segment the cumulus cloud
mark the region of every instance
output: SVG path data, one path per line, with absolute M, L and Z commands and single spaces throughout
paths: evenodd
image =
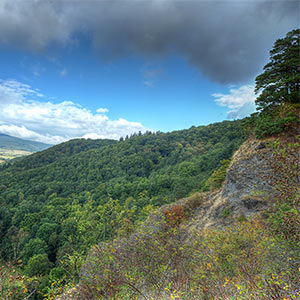
M 98 111 L 96 112 L 100 114 L 104 114 L 110 111 L 106 108 L 99 108 L 95 111 Z
M 78 43 L 82 35 L 89 37 L 100 55 L 111 58 L 122 56 L 136 52 L 146 56 L 152 55 L 161 56 L 171 53 L 181 55 L 190 63 L 198 67 L 201 72 L 212 80 L 223 83 L 234 83 L 252 81 L 254 76 L 259 73 L 268 56 L 268 51 L 276 39 L 283 36 L 290 30 L 299 27 L 299 0 L 280 0 L 276 1 L 268 0 L 234 0 L 204 1 L 200 0 L 192 1 L 161 0 L 135 1 L 130 0 L 116 1 L 49 1 L 37 0 L 21 1 L 1 0 L 0 5 L 0 43 L 20 48 L 24 47 L 33 51 L 44 51 L 51 44 L 59 44 L 64 46 Z
M 2 105 L 6 103 L 11 104 L 13 104 L 22 103 L 26 97 L 34 97 L 38 96 L 39 97 L 43 95 L 36 90 L 32 89 L 29 85 L 21 83 L 17 81 L 13 80 L 1 80 L 0 78 L 0 105 Z
M 126 136 L 139 131 L 143 132 L 147 130 L 141 123 L 128 121 L 122 118 L 116 120 L 112 120 L 105 114 L 109 111 L 104 108 L 99 108 L 95 114 L 87 109 L 71 101 L 63 101 L 59 103 L 54 103 L 50 101 L 41 101 L 42 97 L 40 92 L 27 85 L 14 80 L 8 80 L 6 81 L 0 80 L 0 132 L 22 138 L 54 144 L 78 137 L 91 138 L 108 138 L 117 139 L 122 136 Z
M 55 135 L 45 134 L 43 135 L 31 130 L 27 129 L 25 126 L 21 125 L 17 126 L 18 125 L 1 125 L 0 123 L 0 132 L 6 134 L 24 139 L 26 139 L 51 144 L 55 144 L 60 143 L 66 140 L 64 137 Z
M 229 108 L 229 110 L 227 113 L 227 118 L 231 119 L 242 118 L 247 116 L 255 111 L 255 102 L 256 96 L 254 90 L 254 85 L 245 85 L 238 88 L 233 88 L 229 90 L 229 94 L 225 94 L 219 93 L 212 94 L 213 97 L 215 97 L 215 101 L 218 105 Z

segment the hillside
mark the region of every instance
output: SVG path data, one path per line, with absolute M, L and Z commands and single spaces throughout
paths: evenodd
M 6 267 L 9 273 L 2 275 L 16 284 L 15 290 L 20 294 L 13 299 L 22 299 L 23 293 L 34 293 L 34 299 L 43 299 L 43 294 L 50 298 L 79 300 L 88 299 L 184 299 L 188 300 L 217 299 L 298 299 L 300 282 L 299 259 L 300 220 L 297 214 L 297 198 L 300 168 L 299 162 L 300 148 L 296 138 L 284 133 L 280 136 L 258 139 L 242 136 L 245 120 L 230 122 L 225 122 L 168 133 L 150 133 L 136 135 L 121 141 L 101 140 L 73 140 L 27 157 L 0 171 L 1 189 L 1 246 L 2 260 L 14 263 Z M 20 288 L 20 277 L 26 289 Z
M 51 145 L 33 141 L 21 139 L 4 134 L 0 133 L 0 163 L 16 158 L 28 155 L 32 153 L 44 150 L 50 147 L 51 147 Z
M 16 261 L 21 259 L 25 273 L 30 276 L 40 274 L 49 279 L 48 274 L 62 272 L 64 264 L 79 255 L 83 257 L 92 245 L 108 240 L 123 234 L 129 233 L 157 207 L 187 196 L 196 191 L 208 189 L 206 183 L 212 172 L 221 165 L 221 161 L 229 159 L 244 140 L 242 127 L 244 120 L 231 122 L 227 121 L 206 126 L 194 127 L 189 129 L 167 133 L 150 133 L 135 135 L 127 139 L 118 141 L 104 140 L 73 140 L 32 155 L 0 170 L 1 191 L 0 200 L 1 225 L 0 230 L 0 247 L 2 258 L 7 261 Z M 34 266 L 39 266 L 38 260 L 43 260 L 45 268 L 34 269 Z M 72 278 L 80 271 L 75 269 Z
M 300 221 L 296 202 L 299 195 L 300 151 L 299 142 L 287 143 L 283 138 L 258 140 L 249 138 L 234 155 L 225 175 L 221 188 L 204 193 L 198 193 L 158 209 L 129 237 L 118 239 L 106 244 L 102 243 L 92 248 L 81 271 L 80 284 L 57 299 L 70 299 L 77 300 L 90 299 L 146 299 L 187 299 L 191 300 L 206 299 L 276 299 L 300 299 L 300 287 L 299 261 Z
M 36 152 L 44 150 L 52 146 L 52 145 L 34 141 L 26 140 L 18 138 L 1 133 L 0 134 L 0 148 L 15 150 L 21 150 L 31 152 Z
M 256 112 L 242 120 L 228 121 L 166 133 L 158 132 L 139 133 L 119 140 L 92 140 L 76 139 L 0 165 L 0 299 L 7 300 L 255 300 L 300 300 L 300 92 L 299 71 L 300 29 L 289 31 L 285 38 L 278 39 L 270 53 L 270 60 L 255 79 L 255 89 L 250 85 L 230 86 L 232 72 L 240 83 L 245 72 L 234 63 L 223 70 L 224 80 L 219 80 L 218 94 L 207 78 L 197 77 L 197 88 L 215 98 L 216 104 L 229 108 L 228 115 L 235 116 L 248 113 L 256 93 Z M 106 107 L 93 111 L 72 101 L 48 101 L 37 89 L 14 80 L 1 80 L 1 94 L 4 98 L 4 112 L 8 112 L 6 123 L 33 123 L 38 133 L 50 130 L 49 134 L 83 132 L 93 127 L 94 134 L 111 131 L 118 136 L 124 128 L 143 128 L 143 123 L 109 119 Z M 174 103 L 179 100 L 182 109 L 182 97 L 168 98 L 172 103 L 162 103 L 168 112 L 183 114 L 192 121 L 191 109 L 195 106 L 185 105 L 189 110 L 179 110 Z M 117 92 L 128 109 L 138 116 L 137 111 L 130 106 L 128 86 L 136 84 L 128 76 L 123 96 L 121 84 Z M 145 82 L 150 88 L 161 71 L 151 66 L 143 70 Z M 222 74 L 222 64 L 206 60 L 206 76 L 210 68 Z M 254 59 L 246 59 L 245 67 L 254 66 L 260 52 L 252 52 Z M 87 76 L 80 76 L 80 88 L 84 88 L 84 77 L 88 80 L 92 102 L 93 85 Z M 160 89 L 163 85 L 154 91 L 160 95 L 175 95 L 176 91 Z M 110 103 L 115 102 L 109 81 L 100 87 L 109 87 Z M 225 50 L 220 58 L 228 62 L 232 60 Z M 2 135 L 5 145 L 14 145 L 8 136 Z M 193 95 L 193 90 L 181 83 L 184 92 Z M 205 113 L 209 107 L 201 101 L 199 105 Z M 141 117 L 148 112 L 143 103 Z M 234 57 L 234 41 L 229 40 Z M 117 73 L 124 75 L 123 69 L 116 67 Z M 58 128 L 50 128 L 45 124 L 57 124 Z M 171 127 L 171 119 L 162 117 Z M 10 148 L 6 151 L 28 151 L 24 150 Z M 256 31 L 262 37 L 267 37 L 261 30 Z M 173 114 L 178 126 L 181 120 Z M 117 75 L 111 77 L 115 86 Z M 74 83 L 70 91 L 76 94 Z M 59 75 L 67 75 L 66 68 Z M 21 148 L 22 142 L 15 141 Z M 38 100 L 41 95 L 44 103 Z M 26 152 L 13 152 L 17 155 Z

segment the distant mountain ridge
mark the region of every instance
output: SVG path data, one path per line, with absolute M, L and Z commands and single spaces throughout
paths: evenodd
M 43 143 L 29 140 L 22 139 L 5 134 L 1 133 L 0 134 L 0 148 L 2 148 L 12 150 L 19 150 L 31 152 L 36 152 L 44 150 L 52 146 L 54 145 L 52 145 Z

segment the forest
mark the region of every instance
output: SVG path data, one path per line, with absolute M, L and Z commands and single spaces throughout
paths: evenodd
M 158 132 L 137 133 L 118 140 L 93 140 L 75 139 L 15 161 L 2 164 L 0 172 L 0 296 L 4 299 L 45 299 L 52 300 L 69 290 L 78 292 L 82 299 L 209 300 L 221 299 L 254 300 L 300 299 L 300 208 L 299 198 L 300 169 L 299 41 L 299 29 L 288 32 L 285 38 L 276 41 L 270 53 L 270 62 L 264 68 L 264 72 L 256 78 L 257 112 L 246 118 L 166 133 Z M 264 209 L 247 215 L 234 215 L 233 206 L 224 207 L 215 217 L 222 223 L 220 227 L 198 228 L 193 218 L 198 210 L 211 208 L 205 206 L 208 200 L 222 191 L 222 185 L 228 174 L 234 154 L 245 140 L 259 142 L 252 155 L 254 167 L 262 166 L 256 162 L 264 160 L 268 165 L 263 178 L 255 178 L 272 187 L 272 192 L 263 197 Z M 259 203 L 254 185 L 255 194 L 247 195 L 253 203 Z M 258 154 L 259 148 L 266 151 Z M 239 178 L 245 182 L 251 174 L 247 178 Z
M 208 179 L 215 169 L 222 167 L 223 160 L 228 160 L 246 138 L 246 132 L 243 126 L 245 120 L 229 121 L 167 133 L 140 133 L 119 141 L 109 140 L 73 140 L 34 154 L 21 160 L 3 165 L 0 174 L 1 189 L 0 202 L 0 242 L 1 256 L 3 261 L 19 264 L 27 276 L 41 276 L 37 297 L 41 297 L 42 291 L 48 284 L 49 278 L 55 276 L 62 277 L 66 276 L 65 261 L 78 258 L 83 259 L 90 247 L 100 242 L 131 232 L 136 225 L 144 220 L 155 208 L 192 194 L 197 191 L 206 190 L 210 188 Z M 79 268 L 75 267 L 69 275 L 78 277 Z

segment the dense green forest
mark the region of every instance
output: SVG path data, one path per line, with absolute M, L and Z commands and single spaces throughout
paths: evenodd
M 166 133 L 140 133 L 119 141 L 107 140 L 90 140 L 76 139 L 50 148 L 42 152 L 36 153 L 11 164 L 5 164 L 0 172 L 0 247 L 2 260 L 19 263 L 27 276 L 43 275 L 43 285 L 47 286 L 48 276 L 62 276 L 63 271 L 62 264 L 65 259 L 75 259 L 85 254 L 92 245 L 132 231 L 135 225 L 143 220 L 154 208 L 207 188 L 206 182 L 214 170 L 221 166 L 221 161 L 229 159 L 245 138 L 242 127 L 244 120 L 219 123 Z M 76 276 L 77 269 L 71 275 Z M 36 297 L 42 297 L 40 292 Z

